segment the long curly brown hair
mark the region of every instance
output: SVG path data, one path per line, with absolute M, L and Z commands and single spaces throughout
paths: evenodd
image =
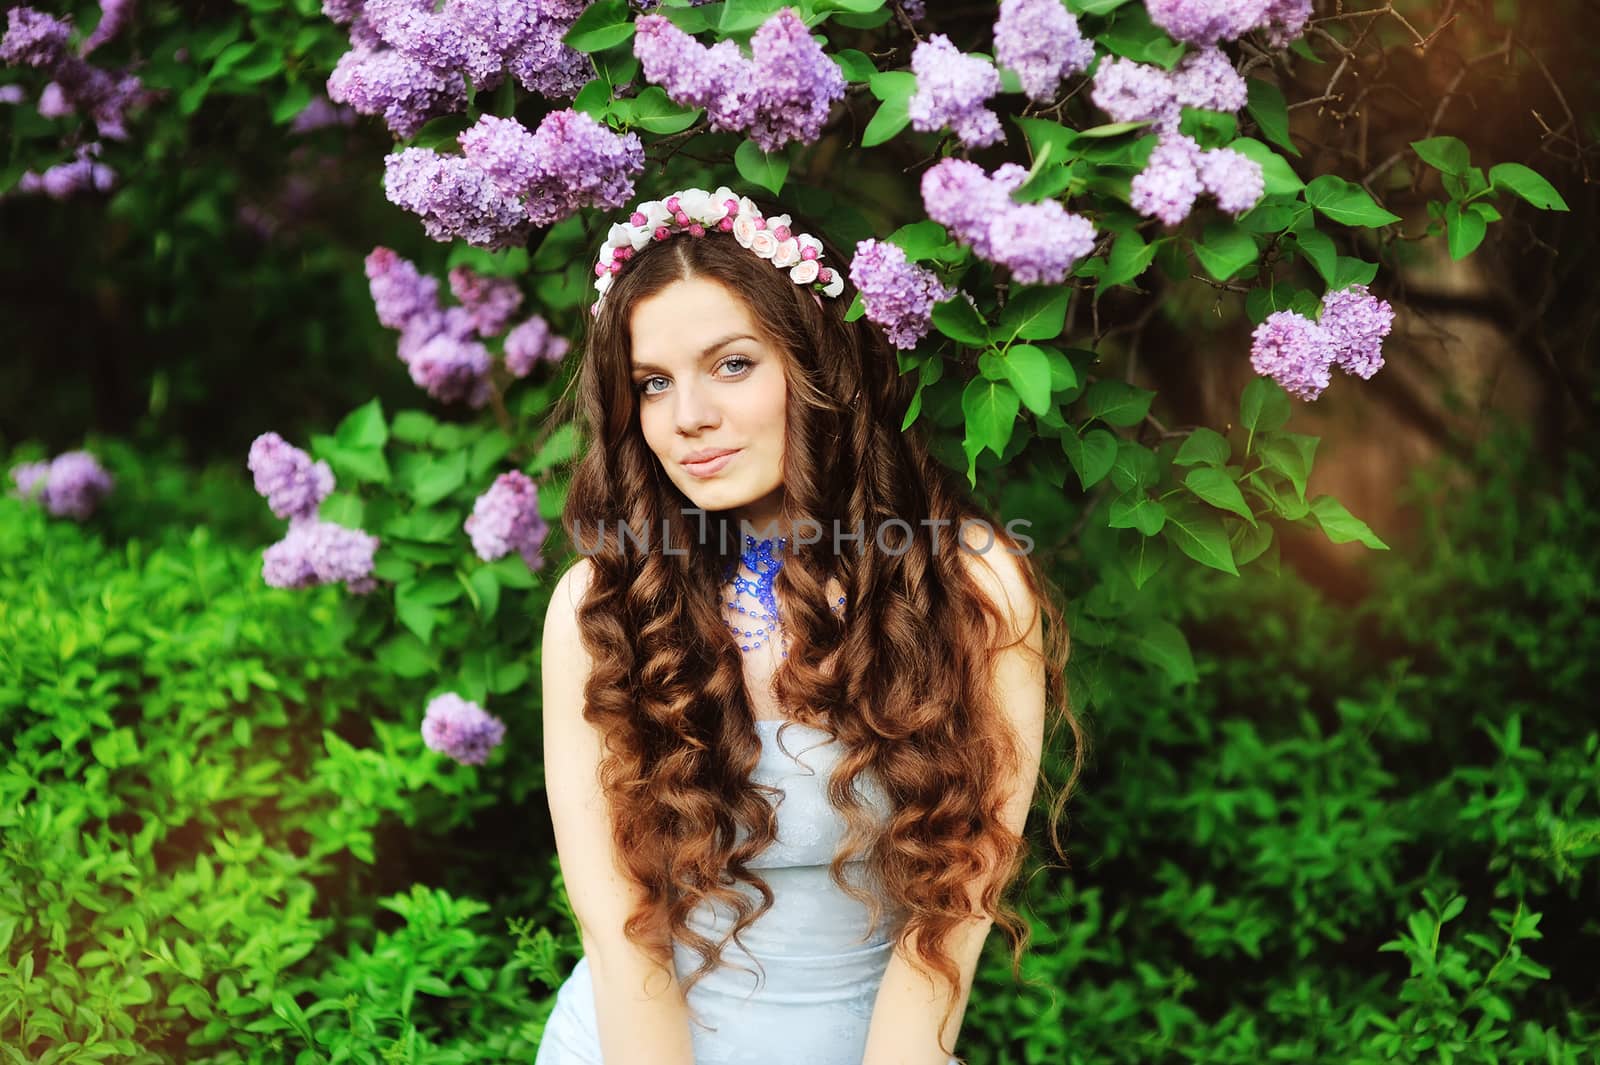
M 777 838 L 770 788 L 750 781 L 761 752 L 745 685 L 741 652 L 723 619 L 720 593 L 740 540 L 696 538 L 695 505 L 671 482 L 642 435 L 631 373 L 631 307 L 678 279 L 710 278 L 744 301 L 769 341 L 784 353 L 788 392 L 783 478 L 785 522 L 815 520 L 825 529 L 867 530 L 864 552 L 834 551 L 832 537 L 788 548 L 774 584 L 790 646 L 774 677 L 774 694 L 793 718 L 826 729 L 842 746 L 827 792 L 848 831 L 829 868 L 834 883 L 866 907 L 876 928 L 886 905 L 905 916 L 898 935 L 920 971 L 942 976 L 947 996 L 942 1033 L 956 1007 L 960 973 L 947 944 L 970 911 L 969 884 L 990 876 L 981 906 L 1010 939 L 1014 980 L 1030 936 L 1028 924 L 1004 898 L 1030 848 L 1002 819 L 1007 779 L 1023 763 L 1018 738 L 990 688 L 989 668 L 997 651 L 1027 638 L 1003 639 L 1009 625 L 965 568 L 951 534 L 967 519 L 988 523 L 999 547 L 1013 551 L 1043 615 L 1048 745 L 1064 725 L 1071 732 L 1070 775 L 1058 790 L 1046 780 L 1049 840 L 1064 862 L 1059 821 L 1085 759 L 1086 735 L 1067 702 L 1063 673 L 1070 645 L 1056 587 L 953 473 L 931 455 L 919 426 L 900 431 L 914 388 L 879 329 L 864 319 L 845 321 L 855 289 L 825 301 L 725 236 L 652 241 L 618 275 L 581 345 L 582 361 L 556 416 L 575 418 L 588 440 L 572 474 L 562 521 L 567 537 L 585 551 L 593 569 L 577 623 L 595 666 L 586 683 L 584 715 L 606 738 L 600 774 L 619 852 L 646 899 L 625 924 L 625 935 L 671 972 L 671 940 L 691 946 L 704 960 L 682 985 L 685 992 L 722 962 L 722 949 L 771 907 L 774 894 L 748 863 Z M 737 914 L 729 937 L 717 944 L 688 926 L 690 912 L 708 902 Z M 661 537 L 651 543 L 695 546 L 687 552 L 628 549 L 618 536 L 595 538 L 602 522 Z M 903 554 L 873 549 L 873 531 L 896 517 L 916 530 Z M 854 789 L 863 774 L 876 775 L 893 809 L 887 820 L 872 815 Z M 845 863 L 860 857 L 876 878 L 878 895 L 847 880 Z M 826 600 L 829 577 L 841 583 L 849 608 L 836 616 Z M 838 269 L 849 260 L 824 238 L 824 262 Z M 903 531 L 884 537 L 898 551 Z M 759 907 L 735 882 L 754 888 Z M 928 530 L 944 532 L 936 550 Z

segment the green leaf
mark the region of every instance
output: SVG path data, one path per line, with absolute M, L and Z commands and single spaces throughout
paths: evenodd
M 495 464 L 499 462 L 511 449 L 511 441 L 508 435 L 496 427 L 486 432 L 472 445 L 467 470 L 468 477 L 474 481 L 481 480 Z
M 870 147 L 889 141 L 909 124 L 909 102 L 916 89 L 916 76 L 908 71 L 884 71 L 872 75 L 868 83 L 871 93 L 882 102 L 863 132 L 862 147 Z
M 1173 460 L 1174 465 L 1188 466 L 1200 464 L 1221 466 L 1227 463 L 1231 454 L 1231 449 L 1226 439 L 1214 430 L 1200 426 L 1191 432 L 1180 447 Z
M 1305 257 L 1330 287 L 1337 277 L 1338 253 L 1331 237 L 1316 229 L 1313 216 L 1308 212 L 1301 220 L 1294 233 L 1296 242 Z
M 998 333 L 1009 336 L 1010 340 L 1023 339 L 1053 339 L 1059 336 L 1063 328 L 1069 299 L 1068 292 L 1064 286 L 1051 285 L 1026 288 L 1014 294 L 1001 313 Z
M 1166 520 L 1166 512 L 1161 503 L 1145 495 L 1143 487 L 1114 498 L 1109 507 L 1108 526 L 1112 528 L 1127 528 L 1136 530 L 1145 536 L 1154 536 L 1159 533 Z
M 1006 379 L 1012 386 L 1023 404 L 1035 414 L 1042 414 L 1051 409 L 1051 373 L 1050 362 L 1043 349 L 1031 344 L 1012 344 L 1001 359 L 1001 365 Z
M 1171 71 L 1184 52 L 1184 46 L 1174 41 L 1163 31 L 1153 24 L 1143 4 L 1119 8 L 1112 17 L 1111 25 L 1097 35 L 1098 43 L 1113 53 L 1143 63 L 1150 63 Z
M 487 567 L 480 567 L 464 578 L 468 592 L 474 607 L 485 622 L 492 620 L 496 612 L 500 596 L 500 585 L 493 570 Z
M 1163 670 L 1174 684 L 1190 684 L 1198 681 L 1198 675 L 1189 643 L 1180 629 L 1169 621 L 1157 620 L 1146 622 L 1131 633 L 1131 647 L 1138 657 Z
M 1258 522 L 1253 523 L 1235 522 L 1235 529 L 1230 538 L 1236 564 L 1242 566 L 1261 556 L 1273 542 L 1273 528 L 1269 522 Z
M 1201 240 L 1194 245 L 1195 254 L 1207 271 L 1218 281 L 1226 281 L 1256 261 L 1259 253 L 1254 237 L 1234 221 L 1213 220 L 1207 223 Z
M 1159 244 L 1147 244 L 1139 232 L 1131 229 L 1118 235 L 1108 256 L 1106 269 L 1099 279 L 1096 288 L 1097 293 L 1113 286 L 1130 283 L 1139 277 L 1154 260 Z
M 631 101 L 631 123 L 653 133 L 665 135 L 679 132 L 692 126 L 699 118 L 701 110 L 697 108 L 686 108 L 671 101 L 661 87 L 652 85 L 647 87 Z
M 1378 538 L 1364 522 L 1350 514 L 1343 504 L 1331 496 L 1323 495 L 1310 500 L 1310 511 L 1332 543 L 1358 541 L 1371 549 L 1388 550 L 1388 546 Z
M 932 313 L 933 326 L 943 335 L 961 343 L 977 347 L 987 346 L 989 342 L 989 328 L 979 313 L 962 292 L 958 292 L 953 298 L 936 305 Z
M 780 153 L 765 153 L 752 141 L 746 138 L 735 151 L 735 166 L 744 179 L 777 195 L 783 187 L 789 168 L 789 160 Z
M 1236 137 L 1238 121 L 1233 113 L 1198 108 L 1185 105 L 1180 110 L 1180 133 L 1193 138 L 1204 151 L 1221 147 Z
M 1509 162 L 1495 165 L 1489 171 L 1488 179 L 1491 187 L 1498 191 L 1509 191 L 1519 196 L 1536 208 L 1561 211 L 1568 211 L 1569 207 L 1551 183 L 1537 172 L 1522 164 Z
M 1255 524 L 1255 516 L 1246 502 L 1234 478 L 1226 470 L 1208 466 L 1192 469 L 1184 478 L 1184 485 L 1198 497 L 1213 506 L 1239 515 L 1251 524 Z
M 384 448 L 388 439 L 388 433 L 380 400 L 375 398 L 348 414 L 335 429 L 335 439 L 343 448 Z
M 1140 535 L 1132 538 L 1132 544 L 1123 544 L 1120 554 L 1121 561 L 1136 589 L 1142 589 L 1152 576 L 1160 570 L 1168 557 L 1169 549 L 1167 540 L 1158 536 L 1150 537 Z
M 845 48 L 830 56 L 850 83 L 867 83 L 878 72 L 872 59 L 865 53 L 857 49 Z
M 418 472 L 411 491 L 412 498 L 421 506 L 426 507 L 442 500 L 459 489 L 466 479 L 468 455 L 463 451 L 457 450 L 431 460 Z
M 303 81 L 294 81 L 289 84 L 284 93 L 273 106 L 272 121 L 279 125 L 289 122 L 299 115 L 311 101 L 312 93 L 310 85 Z
M 1108 378 L 1092 383 L 1084 397 L 1090 416 L 1117 426 L 1131 426 L 1140 423 L 1149 411 L 1155 392 L 1137 387 L 1115 378 Z
M 902 226 L 889 235 L 888 240 L 904 251 L 908 260 L 915 262 L 931 259 L 948 246 L 949 238 L 946 229 L 938 223 L 930 220 L 923 220 Z
M 1254 139 L 1240 137 L 1226 146 L 1248 157 L 1263 167 L 1264 195 L 1270 196 L 1295 194 L 1305 187 L 1289 162 L 1267 145 Z
M 1200 504 L 1179 497 L 1168 510 L 1167 522 L 1163 529 L 1163 535 L 1188 556 L 1209 567 L 1237 576 L 1238 572 L 1233 558 L 1231 546 L 1221 519 L 1212 511 Z
M 1446 238 L 1451 258 L 1458 261 L 1470 254 L 1480 245 L 1486 234 L 1487 224 L 1481 216 L 1471 211 L 1463 212 L 1459 201 L 1452 201 L 1445 207 Z
M 1289 119 L 1285 97 L 1276 85 L 1259 78 L 1249 78 L 1247 82 L 1248 94 L 1247 111 L 1257 124 L 1263 136 L 1292 155 L 1299 156 L 1301 152 L 1293 145 L 1289 130 Z
M 630 40 L 635 32 L 626 0 L 598 0 L 586 8 L 564 36 L 565 43 L 579 52 L 598 52 Z
M 613 86 L 603 79 L 597 78 L 587 83 L 578 93 L 572 104 L 573 109 L 602 123 L 611 112 L 614 93 Z
M 1268 378 L 1258 376 L 1252 379 L 1243 390 L 1241 405 L 1241 424 L 1255 433 L 1280 429 L 1289 420 L 1291 409 L 1287 393 L 1275 382 Z
M 1082 488 L 1086 491 L 1107 477 L 1116 461 L 1119 450 L 1117 437 L 1106 429 L 1096 428 L 1084 433 L 1074 431 L 1064 432 L 1060 439 L 1063 451 L 1077 474 Z
M 966 439 L 991 449 L 997 456 L 1002 455 L 1012 436 L 1020 408 L 1019 396 L 1008 384 L 995 382 L 979 377 L 969 382 L 963 392 L 961 403 L 966 426 Z
M 1153 486 L 1159 478 L 1158 458 L 1152 450 L 1134 440 L 1119 439 L 1116 459 L 1112 466 L 1110 477 L 1114 487 L 1124 493 Z
M 1470 166 L 1470 155 L 1468 147 L 1464 142 L 1453 136 L 1438 136 L 1411 142 L 1411 146 L 1422 160 L 1441 172 L 1455 176 L 1464 176 Z
M 1071 146 L 1078 134 L 1060 123 L 1052 120 L 1033 117 L 1014 116 L 1013 120 L 1023 133 L 1032 156 L 1036 159 L 1042 154 L 1048 151 L 1051 157 L 1060 160 L 1066 160 L 1072 155 Z
M 1380 207 L 1364 189 L 1334 174 L 1324 174 L 1307 185 L 1304 192 L 1305 200 L 1321 213 L 1341 224 L 1368 227 L 1375 227 L 1400 222 L 1400 217 Z
M 1328 287 L 1333 290 L 1342 289 L 1354 284 L 1369 284 L 1377 274 L 1378 264 L 1366 262 L 1358 258 L 1340 255 L 1337 260 L 1335 276 Z
M 1300 499 L 1304 499 L 1318 438 L 1303 434 L 1270 432 L 1261 434 L 1256 441 L 1256 452 L 1264 468 L 1277 472 L 1290 481 Z

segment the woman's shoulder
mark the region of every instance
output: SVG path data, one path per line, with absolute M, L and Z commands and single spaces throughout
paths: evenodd
M 1001 616 L 1006 620 L 1011 631 L 1009 638 L 1025 633 L 1032 627 L 1037 604 L 1033 586 L 1014 541 L 1002 533 L 973 524 L 962 531 L 965 547 L 958 553 L 968 575 Z

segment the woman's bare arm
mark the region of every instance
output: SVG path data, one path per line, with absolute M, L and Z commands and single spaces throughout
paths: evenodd
M 592 974 L 600 1042 L 605 1065 L 693 1065 L 688 1010 L 675 972 L 663 968 L 623 936 L 622 927 L 643 894 L 625 871 L 614 847 L 609 810 L 597 778 L 603 742 L 597 729 L 583 718 L 583 690 L 593 664 L 579 637 L 576 616 L 591 574 L 588 559 L 582 559 L 558 581 L 548 608 L 542 640 L 543 727 L 547 793 L 561 868 Z

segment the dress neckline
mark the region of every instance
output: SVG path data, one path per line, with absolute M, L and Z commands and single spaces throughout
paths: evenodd
M 797 727 L 814 731 L 826 731 L 820 728 L 798 720 L 789 718 L 781 718 L 777 719 L 752 719 L 757 726 L 780 726 L 784 724 L 791 724 Z

